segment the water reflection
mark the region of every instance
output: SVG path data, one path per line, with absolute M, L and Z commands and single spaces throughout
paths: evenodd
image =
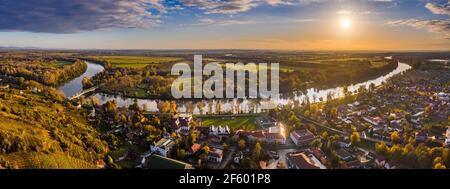
M 220 108 L 222 113 L 259 113 L 263 111 L 261 108 L 261 102 L 256 99 L 222 99 L 224 100 L 198 100 L 194 101 L 190 100 L 177 100 L 176 102 L 178 111 L 196 114 L 202 114 L 215 113 L 219 111 L 218 108 Z M 333 98 L 339 97 L 343 95 L 343 87 L 332 88 L 319 90 L 314 88 L 306 89 L 306 93 L 296 92 L 282 95 L 281 98 L 276 101 L 277 104 L 282 105 L 292 104 L 296 101 L 301 103 L 308 99 L 311 102 L 318 102 L 322 100 L 326 100 L 329 96 Z M 117 100 L 119 106 L 128 106 L 136 102 L 142 107 L 146 106 L 147 110 L 151 112 L 158 112 L 158 103 L 163 102 L 160 100 L 138 99 L 134 98 L 127 98 L 106 94 L 98 93 L 93 95 L 94 97 L 99 99 L 102 104 L 114 99 Z M 395 75 L 403 72 L 411 68 L 409 65 L 403 63 L 399 63 L 397 68 L 391 72 L 385 75 L 372 80 L 348 86 L 348 92 L 356 92 L 362 86 L 368 89 L 371 83 L 378 87 L 389 78 Z M 217 105 L 220 101 L 221 108 Z

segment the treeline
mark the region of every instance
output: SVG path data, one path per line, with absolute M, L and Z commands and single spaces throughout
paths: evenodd
M 46 62 L 38 60 L 33 61 L 7 61 L 0 63 L 0 73 L 6 75 L 17 77 L 22 77 L 28 80 L 33 80 L 49 86 L 57 86 L 75 77 L 80 75 L 85 72 L 87 68 L 87 64 L 83 61 L 77 60 L 72 64 L 65 64 L 61 66 L 58 66 L 58 62 L 55 60 L 50 62 Z
M 380 76 L 385 75 L 397 68 L 399 62 L 393 61 L 381 67 L 372 67 L 370 63 L 360 64 L 351 64 L 351 66 L 346 65 L 344 66 L 323 66 L 320 68 L 304 70 L 297 70 L 289 72 L 288 71 L 280 73 L 280 91 L 284 93 L 287 92 L 299 90 L 305 90 L 312 87 L 320 89 L 340 86 L 353 84 L 363 82 L 372 79 L 374 79 Z
M 111 94 L 119 94 L 125 96 L 131 97 L 150 98 L 167 98 L 167 99 L 171 97 L 171 92 L 170 88 L 172 83 L 175 78 L 171 76 L 167 75 L 167 72 L 161 71 L 156 67 L 148 66 L 143 69 L 121 68 L 111 68 L 107 69 L 103 72 L 98 74 L 92 78 L 92 83 L 100 85 L 100 91 Z
M 409 166 L 404 168 L 408 168 L 429 169 L 431 168 L 436 169 L 445 169 L 446 167 L 450 167 L 450 151 L 448 148 L 438 147 L 433 147 L 431 148 L 422 143 L 416 146 L 412 142 L 405 145 L 396 144 L 390 147 L 383 143 L 379 143 L 375 145 L 376 152 L 379 154 L 389 158 L 389 159 L 407 166 Z

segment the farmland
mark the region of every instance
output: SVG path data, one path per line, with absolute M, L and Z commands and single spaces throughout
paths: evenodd
M 164 63 L 172 63 L 174 62 L 183 60 L 182 58 L 172 57 L 156 57 L 136 56 L 89 56 L 88 58 L 101 61 L 110 63 L 113 67 L 118 68 L 143 68 L 149 65 L 156 65 Z

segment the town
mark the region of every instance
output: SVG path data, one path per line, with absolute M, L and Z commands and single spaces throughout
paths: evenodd
M 121 153 L 112 158 L 110 164 L 118 164 L 130 168 L 161 169 L 332 169 L 340 168 L 345 169 L 356 168 L 360 169 L 433 168 L 447 168 L 449 161 L 450 129 L 449 124 L 450 73 L 447 64 L 424 64 L 414 65 L 412 69 L 394 76 L 378 87 L 371 85 L 367 88 L 361 87 L 356 91 L 348 91 L 345 86 L 342 98 L 322 100 L 316 103 L 307 101 L 289 104 L 274 110 L 250 114 L 238 114 L 228 113 L 204 115 L 177 112 L 176 102 L 161 102 L 157 105 L 165 111 L 159 114 L 147 113 L 135 104 L 126 109 L 118 110 L 116 102 L 112 101 L 92 109 L 101 113 L 100 121 L 107 121 L 109 125 L 115 125 L 108 133 L 114 136 L 126 136 L 127 147 L 117 151 Z M 125 126 L 137 119 L 138 124 L 149 125 L 142 127 Z M 159 125 L 166 125 L 162 134 L 154 128 Z M 252 127 L 243 127 L 243 125 L 252 125 Z M 136 146 L 140 146 L 141 150 L 136 150 Z

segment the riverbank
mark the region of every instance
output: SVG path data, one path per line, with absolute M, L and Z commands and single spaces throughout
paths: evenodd
M 222 105 L 222 112 L 234 114 L 239 113 L 259 113 L 264 111 L 261 107 L 260 102 L 256 99 L 231 99 L 209 100 L 188 100 L 184 99 L 182 100 L 173 100 L 177 103 L 177 111 L 195 114 L 210 114 L 216 112 L 217 103 L 220 101 Z M 309 99 L 310 102 L 319 102 L 326 99 L 328 95 L 333 98 L 337 98 L 341 96 L 343 92 L 343 87 L 337 87 L 321 90 L 312 88 L 303 93 L 288 95 L 284 98 L 279 99 L 275 102 L 280 105 L 284 105 L 296 102 L 301 103 Z M 113 95 L 102 93 L 94 93 L 91 97 L 98 99 L 101 104 L 108 102 L 106 101 L 116 100 L 119 106 L 128 106 L 136 103 L 142 107 L 146 107 L 147 111 L 152 112 L 160 112 L 158 105 L 170 100 L 166 99 L 151 99 L 131 98 L 120 95 Z M 374 79 L 348 86 L 348 91 L 356 91 L 361 87 L 369 88 L 372 83 L 376 86 L 379 86 L 389 78 L 411 68 L 412 67 L 404 63 L 399 63 L 396 69 L 387 74 Z M 81 81 L 79 85 L 81 89 Z M 212 109 L 212 112 L 208 111 Z
M 359 72 L 351 75 L 346 78 L 339 78 L 333 79 L 329 81 L 310 84 L 303 82 L 305 84 L 303 88 L 299 90 L 293 91 L 292 90 L 288 91 L 283 91 L 282 89 L 287 83 L 281 79 L 280 87 L 280 91 L 282 96 L 287 97 L 295 93 L 308 93 L 308 91 L 312 89 L 317 90 L 325 90 L 329 88 L 334 88 L 340 86 L 344 86 L 353 85 L 356 83 L 361 83 L 365 81 L 372 80 L 382 76 L 386 75 L 395 70 L 398 66 L 398 62 L 397 61 L 386 64 L 387 65 L 376 68 L 359 73 Z M 156 94 L 151 94 L 151 84 L 143 81 L 134 81 L 140 83 L 133 86 L 128 86 L 123 84 L 125 79 L 114 82 L 118 85 L 120 85 L 116 83 L 122 83 L 120 87 L 115 87 L 108 86 L 104 83 L 100 83 L 100 87 L 99 91 L 102 93 L 115 96 L 121 96 L 127 98 L 145 99 L 152 100 L 160 99 L 161 100 L 177 100 L 172 97 L 170 90 L 170 79 L 167 81 L 160 81 L 157 79 L 153 79 L 151 80 L 157 83 L 153 85 L 159 85 L 158 82 L 164 82 L 165 84 L 163 90 L 161 87 L 157 87 L 159 92 Z M 129 82 L 136 80 L 135 78 L 128 78 Z M 193 99 L 183 98 L 186 100 L 197 100 L 199 99 L 191 98 Z M 283 73 L 280 73 L 281 77 L 279 78 L 283 78 Z M 111 85 L 111 82 L 106 83 Z M 136 79 L 138 80 L 142 80 L 144 79 Z

